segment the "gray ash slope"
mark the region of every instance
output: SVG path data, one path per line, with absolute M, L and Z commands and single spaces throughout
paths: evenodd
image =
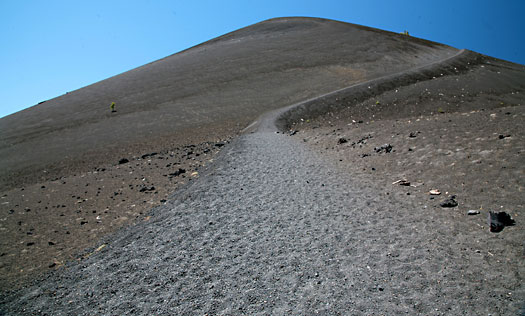
M 111 160 L 118 160 L 123 153 L 135 152 L 139 154 L 156 150 L 167 143 L 186 144 L 217 140 L 209 136 L 226 137 L 240 130 L 264 112 L 291 104 L 359 82 L 419 65 L 453 54 L 458 50 L 444 45 L 379 30 L 329 20 L 309 18 L 280 18 L 266 21 L 250 26 L 157 61 L 75 91 L 6 117 L 0 120 L 0 186 L 9 188 L 77 171 L 85 171 Z M 116 103 L 117 113 L 111 113 L 108 106 L 112 102 Z
M 341 172 L 324 157 L 311 151 L 293 137 L 275 133 L 274 120 L 278 112 L 262 119 L 254 133 L 240 137 L 225 149 L 206 174 L 174 195 L 165 206 L 154 209 L 150 220 L 122 230 L 100 242 L 108 245 L 84 260 L 72 263 L 18 291 L 0 294 L 0 313 L 11 315 L 89 315 L 164 314 L 183 315 L 206 314 L 236 315 L 240 314 L 281 315 L 323 314 L 328 315 L 363 314 L 475 315 L 482 314 L 516 315 L 525 295 L 519 249 L 509 256 L 497 245 L 503 241 L 497 235 L 480 248 L 472 242 L 478 237 L 473 233 L 460 233 L 463 224 L 443 217 L 442 213 L 428 209 L 369 181 Z M 369 76 L 355 75 L 356 66 L 346 73 L 347 85 L 419 66 L 414 61 L 389 64 L 380 58 L 365 66 Z M 455 49 L 429 44 L 422 66 L 441 61 L 457 53 Z M 264 111 L 293 103 L 264 105 Z M 409 59 L 414 58 L 414 51 L 407 49 L 404 54 Z M 230 39 L 229 35 L 210 43 L 215 44 Z M 398 37 L 396 43 L 414 40 Z
M 293 315 L 316 314 L 330 315 L 369 314 L 479 315 L 483 314 L 512 315 L 517 311 L 519 302 L 510 298 L 523 296 L 523 288 L 516 276 L 517 272 L 484 252 L 475 252 L 469 236 L 458 236 L 456 223 L 443 220 L 442 215 L 430 209 L 426 210 L 395 194 L 386 195 L 382 189 L 369 182 L 340 173 L 323 158 L 310 151 L 291 137 L 269 131 L 261 131 L 238 138 L 224 153 L 207 175 L 174 196 L 168 204 L 155 210 L 153 219 L 122 231 L 108 241 L 108 246 L 84 261 L 72 264 L 34 285 L 2 298 L 1 310 L 8 315 L 149 315 L 153 314 L 174 315 Z
M 487 229 L 482 237 L 477 229 L 464 229 L 469 225 L 433 208 L 426 208 L 418 201 L 366 179 L 342 171 L 327 158 L 310 150 L 296 137 L 276 133 L 275 120 L 280 114 L 279 110 L 260 119 L 253 132 L 234 140 L 204 176 L 174 195 L 167 204 L 154 210 L 152 220 L 123 230 L 103 242 L 108 245 L 82 262 L 74 263 L 17 292 L 5 293 L 1 300 L 3 313 L 17 315 L 112 315 L 141 314 L 193 315 L 198 314 L 223 315 L 300 315 L 309 314 L 336 315 L 381 314 L 436 315 L 515 315 L 520 313 L 525 295 L 519 241 L 513 240 L 514 247 L 501 246 L 508 241 L 504 235 L 492 235 Z

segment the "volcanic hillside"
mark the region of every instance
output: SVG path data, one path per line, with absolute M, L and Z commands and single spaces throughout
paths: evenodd
M 225 35 L 179 53 L 43 103 L 0 120 L 0 314 L 33 315 L 37 314 L 72 315 L 116 314 L 231 315 L 245 314 L 302 315 L 306 314 L 523 315 L 525 294 L 523 260 L 524 158 L 525 66 L 407 36 L 340 22 L 309 18 L 281 18 L 265 21 Z M 109 108 L 114 101 L 116 113 Z
M 225 35 L 165 58 L 39 104 L 0 120 L 0 188 L 5 189 L 47 180 L 73 173 L 92 169 L 101 164 L 118 161 L 122 154 L 139 154 L 152 150 L 160 150 L 168 144 L 181 145 L 206 141 L 216 141 L 241 130 L 262 113 L 365 80 L 407 69 L 455 54 L 457 50 L 447 46 L 402 35 L 335 21 L 310 18 L 279 18 L 262 22 Z M 115 101 L 117 112 L 111 113 L 109 105 Z

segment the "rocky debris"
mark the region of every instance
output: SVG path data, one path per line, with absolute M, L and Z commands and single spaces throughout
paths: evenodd
M 393 147 L 391 144 L 385 144 L 379 147 L 375 147 L 374 150 L 377 153 L 390 153 L 392 151 Z
M 153 186 L 149 187 L 145 186 L 143 187 L 138 191 L 141 192 L 155 191 L 155 187 Z
M 130 161 L 126 158 L 121 158 L 123 159 L 120 159 L 118 163 L 119 165 L 122 164 L 128 163 Z
M 217 142 L 219 143 L 215 143 L 215 146 L 219 148 L 225 146 L 225 143 L 223 142 Z
M 511 226 L 515 225 L 515 222 L 508 213 L 504 212 L 494 212 L 490 211 L 488 214 L 488 224 L 490 228 L 490 232 L 500 232 L 507 226 Z
M 143 159 L 154 156 L 158 154 L 157 152 L 151 152 L 153 153 L 148 153 L 141 156 L 142 160 Z
M 297 130 L 290 130 L 289 135 L 292 136 L 296 135 L 297 134 Z
M 467 213 L 467 215 L 476 215 L 480 214 L 480 211 L 476 210 L 469 210 Z
M 429 194 L 432 195 L 440 195 L 441 193 L 440 191 L 436 189 L 433 189 L 429 191 Z
M 420 132 L 418 131 L 414 132 L 410 132 L 409 137 L 410 138 L 416 138 L 417 136 Z
M 369 135 L 363 137 L 356 142 L 353 142 L 352 145 L 353 148 L 355 148 L 358 144 L 360 148 L 367 143 L 367 140 L 372 138 L 372 135 L 369 134 Z
M 501 134 L 497 137 L 500 139 L 504 139 L 510 137 L 512 136 L 510 134 L 506 134 L 506 135 Z
M 178 170 L 174 172 L 169 174 L 168 176 L 173 177 L 179 176 L 180 175 L 187 172 L 185 171 L 187 170 L 180 168 Z
M 457 200 L 456 202 L 456 197 L 457 196 L 453 195 L 451 196 L 440 203 L 440 206 L 446 208 L 450 208 L 457 207 L 458 205 Z
M 338 144 L 343 144 L 348 142 L 348 140 L 346 138 L 342 137 L 338 139 Z

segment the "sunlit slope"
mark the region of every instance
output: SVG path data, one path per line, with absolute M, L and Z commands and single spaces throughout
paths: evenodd
M 32 172 L 46 168 L 69 168 L 73 165 L 86 166 L 114 159 L 123 150 L 140 150 L 140 146 L 148 146 L 158 141 L 171 141 L 178 144 L 190 143 L 196 140 L 213 139 L 243 128 L 262 113 L 347 86 L 351 84 L 422 65 L 453 55 L 457 50 L 450 47 L 402 35 L 335 21 L 310 18 L 280 18 L 262 22 L 225 35 L 184 51 L 72 92 L 4 118 L 0 120 L 0 179 Z M 116 102 L 116 113 L 110 113 L 110 102 Z

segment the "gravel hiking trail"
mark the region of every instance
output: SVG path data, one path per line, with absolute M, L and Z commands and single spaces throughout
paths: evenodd
M 462 231 L 464 224 L 448 216 L 368 180 L 341 171 L 328 159 L 310 149 L 298 138 L 278 131 L 274 121 L 281 112 L 277 111 L 262 118 L 243 135 L 231 142 L 200 177 L 178 191 L 163 205 L 152 210 L 150 218 L 106 238 L 80 261 L 70 263 L 28 286 L 19 290 L 0 294 L 0 315 L 411 315 L 515 315 L 520 312 L 525 296 L 520 242 L 506 253 L 498 245 L 506 240 L 496 233 L 479 241 L 479 231 Z
M 467 236 L 458 235 L 456 224 L 432 210 L 422 208 L 394 193 L 388 194 L 371 182 L 338 172 L 337 168 L 293 137 L 268 128 L 260 128 L 233 141 L 206 174 L 174 195 L 167 204 L 153 210 L 152 219 L 121 231 L 107 242 L 107 246 L 80 262 L 73 263 L 31 286 L 2 299 L 0 313 L 8 315 L 359 315 L 490 315 L 515 315 L 520 307 L 518 298 L 523 296 L 523 285 L 519 283 L 519 271 L 511 270 L 505 262 L 496 263 L 498 252 L 491 256 Z

